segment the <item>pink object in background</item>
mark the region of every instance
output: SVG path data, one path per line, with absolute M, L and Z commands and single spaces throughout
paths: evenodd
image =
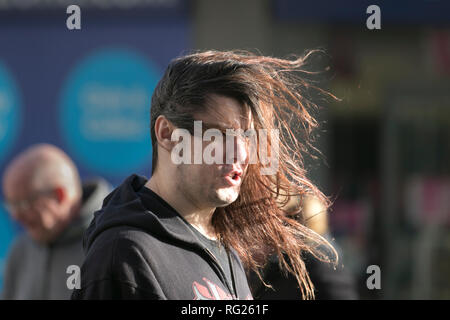
M 405 185 L 405 204 L 406 212 L 410 219 L 417 223 L 437 223 L 450 225 L 450 178 L 414 176 L 410 178 Z

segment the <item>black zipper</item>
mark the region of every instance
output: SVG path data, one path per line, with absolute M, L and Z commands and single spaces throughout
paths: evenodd
M 197 240 L 194 245 L 195 247 L 199 248 L 206 253 L 213 262 L 220 277 L 223 283 L 227 288 L 230 293 L 233 300 L 238 300 L 234 276 L 234 270 L 232 264 L 232 260 L 227 249 L 227 254 L 230 267 L 230 271 L 232 286 L 228 282 L 224 271 L 219 262 L 213 253 L 206 246 L 199 244 L 203 242 L 199 238 L 195 233 L 196 232 L 195 228 L 186 221 L 180 216 L 182 220 L 186 223 L 190 231 L 192 236 Z
M 226 278 L 225 273 L 217 259 L 214 255 L 208 248 L 204 247 L 203 248 L 204 250 L 214 262 L 219 272 L 223 282 L 224 283 L 231 294 L 233 300 L 237 300 L 238 298 L 236 293 L 235 286 L 234 274 L 231 260 L 228 251 L 227 253 L 229 261 L 232 280 L 233 286 L 233 288 L 231 287 Z
M 227 252 L 228 254 L 230 269 L 230 271 L 232 279 L 232 285 L 235 293 L 236 299 L 239 299 L 236 286 L 235 274 L 234 271 L 233 260 L 231 256 L 230 251 Z
M 236 299 L 239 299 L 237 293 L 236 283 L 235 278 L 234 271 L 233 262 L 232 258 L 230 254 L 230 251 L 227 250 L 228 260 L 229 260 L 230 272 L 231 276 L 232 284 Z

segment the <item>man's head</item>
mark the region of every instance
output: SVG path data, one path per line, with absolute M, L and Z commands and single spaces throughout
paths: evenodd
M 151 114 L 151 134 L 153 150 L 152 175 L 156 172 L 164 176 L 178 181 L 179 192 L 186 192 L 188 197 L 198 206 L 221 207 L 228 205 L 236 200 L 249 165 L 250 150 L 248 137 L 238 133 L 256 129 L 270 127 L 271 121 L 269 108 L 264 108 L 265 98 L 263 92 L 267 85 L 262 87 L 254 81 L 262 74 L 258 64 L 245 63 L 245 57 L 229 52 L 208 51 L 182 57 L 172 61 L 156 88 L 152 97 Z M 189 163 L 174 163 L 173 153 L 179 151 L 176 146 L 181 141 L 174 138 L 180 129 L 190 134 L 189 141 L 182 141 L 186 147 L 181 153 L 190 148 Z M 223 132 L 223 138 L 208 137 L 207 129 Z M 205 153 L 224 161 L 212 163 L 205 158 Z M 195 126 L 200 120 L 202 131 L 196 132 Z M 227 135 L 227 130 L 234 131 L 235 137 L 232 133 Z M 221 142 L 221 148 L 214 148 Z
M 40 144 L 31 147 L 15 157 L 7 167 L 3 176 L 2 185 L 4 196 L 9 212 L 13 218 L 23 225 L 26 230 L 33 239 L 41 243 L 50 242 L 56 238 L 73 217 L 81 198 L 81 183 L 76 167 L 70 158 L 61 150 L 52 145 Z
M 216 208 L 211 219 L 217 238 L 237 250 L 245 265 L 257 271 L 257 262 L 255 257 L 262 248 L 267 247 L 278 254 L 282 263 L 288 271 L 294 273 L 306 297 L 313 296 L 312 286 L 301 258 L 301 250 L 313 252 L 322 244 L 331 247 L 326 240 L 285 214 L 277 201 L 280 195 L 300 195 L 313 194 L 327 206 L 328 200 L 307 177 L 303 164 L 304 155 L 308 156 L 312 141 L 311 132 L 318 124 L 309 112 L 316 106 L 309 99 L 311 93 L 325 93 L 301 77 L 312 72 L 304 69 L 306 59 L 313 51 L 304 57 L 291 60 L 281 59 L 237 51 L 206 51 L 183 56 L 172 61 L 154 91 L 151 104 L 151 134 L 153 150 L 152 173 L 166 181 L 174 181 L 170 190 L 179 195 L 183 195 L 199 209 Z M 249 146 L 248 136 L 237 134 L 230 149 L 222 150 L 222 154 L 216 158 L 226 160 L 219 164 L 205 161 L 205 157 L 217 141 L 205 138 L 207 127 L 221 131 L 228 129 L 254 130 L 256 137 Z M 202 121 L 203 129 L 196 133 L 196 121 Z M 189 159 L 188 163 L 173 161 L 180 158 Z M 316 256 L 327 258 L 322 252 L 316 252 Z M 179 148 L 180 139 L 186 148 Z M 286 262 L 284 253 L 289 257 L 290 263 Z M 229 150 L 235 151 L 231 157 Z M 177 131 L 184 130 L 187 134 Z

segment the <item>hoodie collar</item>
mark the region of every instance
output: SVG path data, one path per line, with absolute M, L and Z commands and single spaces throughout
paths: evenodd
M 189 227 L 187 221 L 174 209 L 165 201 L 150 189 L 149 190 L 155 201 L 151 201 L 150 207 L 144 205 L 138 193 L 148 180 L 145 177 L 134 174 L 130 176 L 105 199 L 102 209 L 95 213 L 94 218 L 86 232 L 83 245 L 86 251 L 90 246 L 99 234 L 108 229 L 121 226 L 127 226 L 141 229 L 154 236 L 176 242 L 183 246 L 200 248 L 197 238 Z

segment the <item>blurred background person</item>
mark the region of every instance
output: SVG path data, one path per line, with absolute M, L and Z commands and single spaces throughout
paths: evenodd
M 339 265 L 335 268 L 330 264 L 319 260 L 312 255 L 306 252 L 303 257 L 309 275 L 314 286 L 315 300 L 350 300 L 358 299 L 358 296 L 353 275 L 345 269 L 341 260 L 341 256 L 339 256 Z M 249 283 L 254 298 L 264 300 L 289 300 L 302 299 L 301 292 L 297 285 L 294 277 L 281 271 L 277 257 L 273 255 L 268 260 L 263 269 L 262 276 L 264 283 L 252 272 L 249 275 Z M 298 196 L 292 196 L 283 203 L 284 200 L 280 199 L 280 206 L 284 208 L 286 214 L 291 215 L 308 227 L 326 238 L 331 242 L 332 238 L 328 225 L 327 213 L 325 207 L 319 200 L 312 196 L 307 196 L 302 198 Z M 339 252 L 340 250 L 336 243 L 332 242 L 335 249 Z M 268 286 L 264 285 L 265 282 Z
M 84 259 L 82 248 L 82 236 L 94 213 L 100 207 L 104 198 L 110 190 L 110 186 L 105 180 L 101 179 L 82 184 L 76 167 L 70 158 L 59 148 L 48 144 L 40 144 L 32 146 L 15 157 L 6 168 L 3 176 L 2 185 L 6 206 L 12 218 L 22 225 L 26 231 L 16 239 L 10 250 L 6 263 L 4 278 L 4 285 L 1 295 L 3 299 L 68 299 L 72 291 L 67 286 L 67 267 L 71 265 L 81 265 Z

